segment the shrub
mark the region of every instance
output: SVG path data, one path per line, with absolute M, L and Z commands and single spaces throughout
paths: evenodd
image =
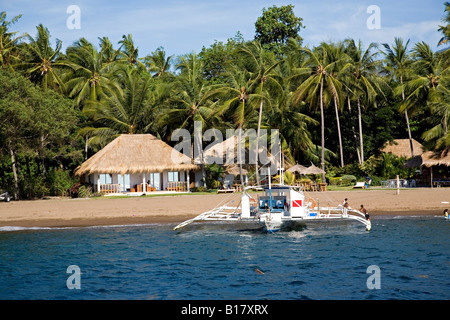
M 200 186 L 198 187 L 194 187 L 192 191 L 195 192 L 206 192 L 207 190 L 208 189 L 204 186 Z
M 342 185 L 349 185 L 357 181 L 356 177 L 354 175 L 343 175 L 342 178 Z
M 38 176 L 33 176 L 27 179 L 25 183 L 21 183 L 20 188 L 20 193 L 24 198 L 29 199 L 41 198 L 48 194 L 49 193 L 49 189 L 47 186 L 45 179 L 42 175 L 36 175 Z
M 66 195 L 73 184 L 73 180 L 70 176 L 69 172 L 68 171 L 58 170 L 51 170 L 47 175 L 47 179 L 49 187 L 51 194 L 55 195 L 62 196 Z
M 342 177 L 332 177 L 334 178 L 329 178 L 329 184 L 335 186 L 340 185 L 342 182 Z
M 81 198 L 88 198 L 92 196 L 93 194 L 91 186 L 81 185 L 78 189 L 78 197 Z

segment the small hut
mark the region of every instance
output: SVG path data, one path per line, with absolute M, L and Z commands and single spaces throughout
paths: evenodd
M 199 167 L 193 164 L 190 158 L 171 147 L 151 134 L 122 134 L 86 161 L 75 170 L 75 175 L 81 176 L 93 185 L 97 192 L 111 193 L 124 192 L 144 192 L 160 190 L 177 191 L 189 191 L 189 171 L 198 171 Z
M 419 167 L 421 172 L 419 184 L 424 184 L 432 186 L 450 186 L 450 152 L 435 153 L 431 151 L 427 151 L 418 156 L 416 156 L 408 160 L 405 164 L 405 166 L 410 168 Z
M 413 151 L 413 155 L 411 155 L 411 145 L 409 139 L 395 139 L 394 141 L 388 142 L 386 146 L 380 151 L 386 153 L 391 153 L 399 157 L 403 157 L 407 159 L 411 158 L 415 156 L 420 156 L 423 152 L 423 145 L 418 142 L 414 139 L 412 139 Z

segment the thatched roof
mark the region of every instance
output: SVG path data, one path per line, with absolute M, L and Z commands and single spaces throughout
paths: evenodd
M 233 164 L 235 165 L 231 165 L 226 168 L 226 172 L 235 176 L 239 175 L 240 174 L 240 170 L 239 165 Z M 246 169 L 242 168 L 242 174 L 247 176 L 248 172 Z
M 74 171 L 76 175 L 96 173 L 115 173 L 124 174 L 129 173 L 156 172 L 190 170 L 198 170 L 199 166 L 192 164 L 191 159 L 187 156 L 182 154 L 164 142 L 149 134 L 134 134 L 130 135 L 124 134 L 118 137 L 86 161 Z
M 212 163 L 217 160 L 221 158 L 223 165 L 231 165 L 239 162 L 238 154 L 239 146 L 239 138 L 236 134 L 221 142 L 217 143 L 212 146 L 208 146 L 203 152 L 203 161 L 206 163 Z M 278 159 L 278 157 L 276 158 L 270 153 L 266 147 L 259 145 L 259 154 L 263 154 L 267 156 L 268 160 L 275 163 Z M 242 161 L 245 162 L 249 160 L 250 153 L 250 149 L 247 147 L 243 147 Z M 285 158 L 284 164 L 287 169 L 292 166 L 289 160 Z M 197 156 L 195 159 L 195 163 L 200 163 L 200 157 Z M 244 144 L 246 139 L 243 136 L 241 143 Z
M 307 168 L 299 164 L 296 164 L 292 166 L 286 171 L 292 172 L 290 173 L 298 172 L 300 174 L 304 174 L 304 173 L 307 169 Z
M 238 136 L 232 136 L 222 142 L 217 143 L 211 147 L 209 145 L 203 152 L 203 159 L 205 163 L 211 163 L 215 160 L 222 159 L 222 164 L 228 165 L 236 163 L 238 158 Z M 200 161 L 200 157 L 196 157 L 196 163 Z M 246 156 L 244 153 L 242 156 L 244 161 Z M 242 151 L 246 152 L 247 148 Z M 241 140 L 244 141 L 244 139 Z
M 385 153 L 391 153 L 399 157 L 410 158 L 411 158 L 411 152 L 410 143 L 409 139 L 396 139 L 393 141 L 388 143 L 381 151 Z M 418 142 L 414 139 L 412 139 L 413 148 L 413 152 L 414 152 L 413 156 L 418 156 L 422 154 L 423 152 L 423 146 Z
M 304 174 L 323 174 L 326 172 L 320 168 L 316 167 L 313 163 L 311 166 L 306 169 Z
M 427 167 L 437 166 L 441 165 L 446 166 L 450 166 L 450 152 L 448 153 L 441 153 L 441 154 L 430 151 L 427 151 L 421 155 L 413 158 L 407 161 L 405 165 L 407 167 L 418 167 L 422 166 Z

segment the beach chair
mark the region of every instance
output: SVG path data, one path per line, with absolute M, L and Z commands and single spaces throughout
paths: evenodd
M 365 182 L 356 182 L 355 186 L 352 187 L 354 188 L 365 188 Z

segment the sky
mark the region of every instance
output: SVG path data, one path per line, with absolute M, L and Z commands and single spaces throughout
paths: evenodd
M 10 28 L 20 34 L 27 33 L 36 37 L 36 26 L 41 23 L 51 32 L 53 47 L 57 38 L 63 41 L 63 51 L 74 42 L 83 37 L 98 46 L 98 38 L 107 36 L 116 47 L 124 34 L 132 34 L 133 40 L 139 51 L 139 57 L 143 57 L 163 46 L 167 54 L 176 56 L 194 52 L 200 52 L 203 47 L 208 47 L 217 40 L 225 42 L 239 31 L 247 41 L 255 37 L 255 22 L 262 14 L 263 8 L 293 4 L 295 16 L 302 18 L 305 28 L 300 30 L 300 35 L 304 40 L 303 44 L 312 47 L 323 41 L 338 41 L 350 38 L 362 41 L 367 47 L 371 42 L 392 44 L 395 37 L 410 39 L 410 47 L 421 41 L 428 43 L 434 51 L 445 47 L 436 45 L 443 35 L 436 30 L 443 24 L 444 10 L 444 0 L 333 0 L 292 0 L 288 1 L 246 0 L 125 0 L 120 1 L 94 0 L 0 0 L 0 11 L 7 11 L 7 21 L 22 13 L 21 19 Z M 67 20 L 72 21 L 73 11 L 66 12 L 71 4 L 79 7 L 79 29 L 68 28 Z M 376 5 L 375 10 L 367 10 Z

